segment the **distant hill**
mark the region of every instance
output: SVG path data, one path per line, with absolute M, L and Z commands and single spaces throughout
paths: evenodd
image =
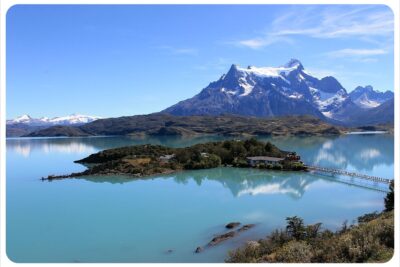
M 70 137 L 81 136 L 79 137 L 91 136 L 91 134 L 86 133 L 79 128 L 80 127 L 58 125 L 57 126 L 53 126 L 35 131 L 32 132 L 26 135 L 23 136 L 26 137 Z
M 269 118 L 261 118 L 229 115 L 217 116 L 176 116 L 159 113 L 156 114 L 142 115 L 97 120 L 93 122 L 79 126 L 56 126 L 36 131 L 25 136 L 31 137 L 54 136 L 90 136 L 113 135 L 167 135 L 184 136 L 208 134 L 229 135 L 235 136 L 240 135 L 319 135 L 340 134 L 343 128 L 331 125 L 316 118 L 309 116 L 292 116 Z
M 7 124 L 6 127 L 6 136 L 9 137 L 18 137 L 22 136 L 27 135 L 32 132 L 47 128 L 49 126 L 33 126 L 21 123 L 16 123 L 14 124 Z

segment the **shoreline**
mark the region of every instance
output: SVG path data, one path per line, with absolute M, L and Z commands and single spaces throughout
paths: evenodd
M 382 134 L 393 135 L 394 133 L 390 131 L 351 131 L 347 132 L 344 132 L 340 134 L 281 134 L 259 135 L 246 134 L 236 135 L 212 134 L 207 133 L 191 135 L 150 135 L 146 134 L 142 135 L 101 135 L 79 136 L 42 136 L 32 137 L 26 136 L 10 137 L 6 137 L 6 140 L 30 140 L 53 139 L 74 139 L 107 138 L 116 137 L 127 138 L 133 138 L 131 139 L 140 138 L 147 138 L 151 137 L 156 138 L 163 138 L 168 137 L 186 139 L 201 137 L 210 137 L 214 136 L 218 137 L 235 138 L 246 138 L 252 137 L 256 138 L 261 137 L 261 138 L 270 137 L 332 137 L 348 135 L 367 135 Z
M 218 167 L 203 169 L 184 169 L 171 171 L 167 172 L 157 173 L 139 176 L 127 173 L 118 173 L 86 174 L 80 174 L 84 172 L 78 173 L 73 173 L 68 175 L 49 175 L 48 177 L 43 177 L 39 179 L 42 181 L 48 181 L 50 182 L 54 180 L 73 179 L 80 179 L 80 177 L 105 177 L 110 176 L 125 177 L 130 180 L 155 177 L 172 174 L 183 173 L 181 172 L 191 171 L 210 170 L 218 168 L 223 168 L 246 169 L 252 169 L 261 171 L 276 172 L 293 172 L 302 173 L 300 172 L 312 173 L 308 169 L 302 170 L 287 170 L 285 169 L 281 170 L 265 169 L 250 167 L 245 167 L 223 166 L 216 166 Z M 53 176 L 50 179 L 49 176 Z
M 367 135 L 372 134 L 370 135 L 377 134 L 392 134 L 388 131 L 353 131 L 351 132 L 347 132 L 346 135 Z

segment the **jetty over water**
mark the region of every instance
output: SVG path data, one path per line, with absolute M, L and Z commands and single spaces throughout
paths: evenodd
M 379 177 L 375 176 L 371 176 L 369 175 L 356 173 L 338 169 L 323 167 L 318 166 L 306 165 L 306 167 L 310 170 L 324 172 L 333 174 L 344 175 L 358 178 L 371 181 L 378 183 L 390 184 L 391 180 L 389 179 Z

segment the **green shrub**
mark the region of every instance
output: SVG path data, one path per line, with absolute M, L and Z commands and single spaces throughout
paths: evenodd
M 275 164 L 274 166 L 273 164 L 273 169 L 276 170 L 282 170 L 283 168 L 284 167 L 280 164 Z
M 256 166 L 261 169 L 266 169 L 266 167 L 267 167 L 265 163 L 261 163 Z
M 292 216 L 294 217 L 287 217 L 286 220 L 287 222 L 286 231 L 288 235 L 297 240 L 301 240 L 305 238 L 306 236 L 306 234 L 303 219 L 300 218 L 296 216 Z
M 290 263 L 321 262 L 325 263 L 368 262 L 383 262 L 387 261 L 392 257 L 394 249 L 394 216 L 393 211 L 380 213 L 372 220 L 369 213 L 367 216 L 359 216 L 368 220 L 363 219 L 361 224 L 348 227 L 342 227 L 341 231 L 333 232 L 327 230 L 321 231 L 321 223 L 305 226 L 303 220 L 296 216 L 288 217 L 286 231 L 278 230 L 273 231 L 267 238 L 258 241 L 256 246 L 251 246 L 247 245 L 230 253 L 227 262 L 281 262 Z
M 390 191 L 389 192 L 385 198 L 384 200 L 385 204 L 385 211 L 390 211 L 394 209 L 394 180 L 392 180 L 389 187 Z
M 249 166 L 248 162 L 244 159 L 240 158 L 239 158 L 235 159 L 235 160 L 233 164 L 236 167 L 249 167 Z

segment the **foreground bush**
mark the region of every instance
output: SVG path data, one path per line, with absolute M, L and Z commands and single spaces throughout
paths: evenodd
M 290 263 L 321 262 L 325 263 L 366 262 L 386 262 L 392 257 L 394 249 L 394 214 L 391 210 L 390 212 L 375 213 L 359 217 L 360 221 L 358 225 L 345 226 L 341 229 L 335 232 L 327 230 L 322 231 L 319 224 L 309 225 L 305 226 L 302 219 L 296 216 L 287 218 L 287 226 L 285 231 L 281 230 L 274 231 L 270 236 L 257 242 L 253 241 L 247 244 L 243 247 L 229 253 L 229 256 L 226 262 L 279 262 Z

